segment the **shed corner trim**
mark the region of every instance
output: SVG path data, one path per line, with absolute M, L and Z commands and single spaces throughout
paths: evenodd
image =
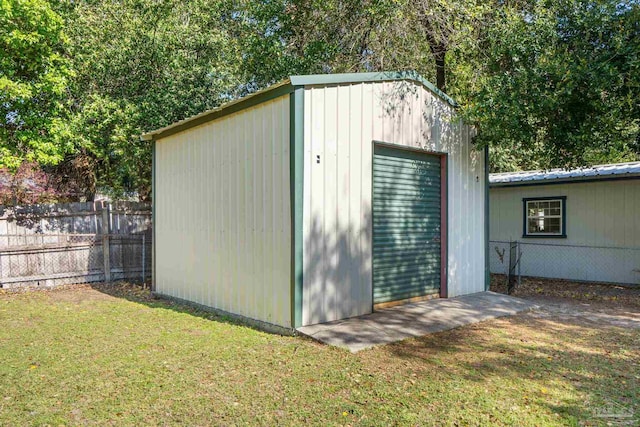
M 290 189 L 291 221 L 291 236 L 292 242 L 291 251 L 291 324 L 294 329 L 302 325 L 303 285 L 303 202 L 304 180 L 304 87 L 293 84 L 293 91 L 290 95 Z
M 485 228 L 484 232 L 485 234 L 484 239 L 485 271 L 485 291 L 489 291 L 491 284 L 490 259 L 490 181 L 490 172 L 489 161 L 490 157 L 489 148 L 490 150 L 488 143 L 484 148 L 484 177 L 485 181 L 484 190 L 484 224 Z

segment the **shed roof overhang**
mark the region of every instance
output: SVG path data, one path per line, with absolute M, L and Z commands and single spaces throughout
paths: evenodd
M 452 107 L 457 107 L 457 103 L 451 98 L 417 73 L 412 71 L 403 72 L 382 72 L 360 73 L 301 75 L 295 75 L 257 92 L 224 104 L 218 107 L 179 121 L 167 126 L 142 134 L 140 138 L 144 141 L 155 141 L 227 115 L 234 113 L 284 95 L 292 93 L 296 87 L 313 86 L 323 86 L 354 83 L 392 81 L 399 81 L 403 80 L 415 82 L 423 86 Z

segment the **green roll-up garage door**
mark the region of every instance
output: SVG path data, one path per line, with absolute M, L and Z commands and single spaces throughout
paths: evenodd
M 373 177 L 373 295 L 374 304 L 400 300 L 437 293 L 440 287 L 440 232 L 441 228 L 440 191 L 440 158 L 434 155 L 376 145 L 374 150 Z

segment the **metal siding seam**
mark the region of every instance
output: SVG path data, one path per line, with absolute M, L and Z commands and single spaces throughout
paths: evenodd
M 359 232 L 359 251 L 360 263 L 366 264 L 360 268 L 360 285 L 362 289 L 361 297 L 363 296 L 361 307 L 361 313 L 369 313 L 373 312 L 373 283 L 372 260 L 372 251 L 369 244 L 371 241 L 367 238 L 372 236 L 373 206 L 372 208 L 373 192 L 373 188 L 372 184 L 368 189 L 365 186 L 372 183 L 372 170 L 367 167 L 373 164 L 373 148 L 369 153 L 369 157 L 364 155 L 366 149 L 372 145 L 370 141 L 374 139 L 374 124 L 378 122 L 375 118 L 374 113 L 374 88 L 373 84 L 362 83 L 361 103 L 363 111 L 361 125 L 360 154 L 360 179 L 359 183 L 360 189 L 360 208 L 361 220 L 365 219 L 366 230 L 361 226 Z M 368 222 L 366 217 L 362 214 L 371 211 L 371 216 Z M 369 267 L 368 273 L 365 278 L 364 270 Z M 366 122 L 369 126 L 364 126 Z M 365 303 L 370 301 L 370 305 Z M 364 109 L 367 104 L 367 110 Z M 363 164 L 366 160 L 367 164 Z
M 232 312 L 233 308 L 231 304 L 232 298 L 231 292 L 232 284 L 232 280 L 231 261 L 229 256 L 230 246 L 230 218 L 232 214 L 231 208 L 228 182 L 230 174 L 231 144 L 228 143 L 229 136 L 228 121 L 222 121 L 222 137 L 221 144 L 223 148 L 222 169 L 221 182 L 222 180 L 222 198 L 223 212 L 222 217 L 223 265 L 224 277 L 223 294 L 222 309 L 227 311 Z
M 277 254 L 280 248 L 277 247 L 278 243 L 277 225 L 278 217 L 276 209 L 279 204 L 279 192 L 280 188 L 277 178 L 277 174 L 278 170 L 277 165 L 278 151 L 277 144 L 278 138 L 277 133 L 279 129 L 277 125 L 278 104 L 271 105 L 271 110 L 269 115 L 270 121 L 271 148 L 269 157 L 270 165 L 271 201 L 269 208 L 271 212 L 270 237 L 270 246 L 269 261 L 271 265 L 270 275 L 271 287 L 271 295 L 272 299 L 269 302 L 268 310 L 272 323 L 277 323 L 279 320 L 279 314 L 277 311 L 277 302 L 280 296 L 277 284 Z
M 236 257 L 235 261 L 236 269 L 236 279 L 238 292 L 237 297 L 238 310 L 240 314 L 250 316 L 248 297 L 250 293 L 250 280 L 247 280 L 244 262 L 240 262 L 246 253 L 246 227 L 244 227 L 244 219 L 246 215 L 246 206 L 244 203 L 247 185 L 245 179 L 245 169 L 247 165 L 248 150 L 246 148 L 246 142 L 243 137 L 242 129 L 239 125 L 238 115 L 232 119 L 237 158 L 235 170 L 236 175 L 235 184 L 237 185 L 236 200 L 237 211 L 235 216 L 236 222 Z
M 292 252 L 291 257 L 291 322 L 293 329 L 302 325 L 303 261 L 303 238 L 302 234 L 303 218 L 304 159 L 304 87 L 295 87 L 293 93 L 290 94 L 290 130 L 290 191 Z
M 362 277 L 363 261 L 361 252 L 361 203 L 362 197 L 361 174 L 362 165 L 361 152 L 364 108 L 363 97 L 363 84 L 350 86 L 349 95 L 349 108 L 350 116 L 349 121 L 350 125 L 349 132 L 349 161 L 350 187 L 349 191 L 350 239 L 350 249 L 353 259 L 358 260 L 358 265 L 350 267 L 352 304 L 350 316 L 355 316 L 363 313 L 363 301 L 369 300 L 364 296 L 365 288 L 362 282 Z
M 211 245 L 214 226 L 212 219 L 213 213 L 212 207 L 213 193 L 213 181 L 212 176 L 213 174 L 211 164 L 214 146 L 207 137 L 206 150 L 206 165 L 207 163 L 206 183 L 205 187 L 207 196 L 205 209 L 208 218 L 207 223 L 207 232 L 206 247 L 208 255 L 213 253 Z M 214 284 L 213 279 L 213 259 L 207 259 L 206 263 L 207 265 L 207 306 L 213 306 L 212 296 Z M 208 131 L 205 131 L 205 135 L 209 135 Z
M 187 158 L 188 155 L 187 148 L 190 141 L 188 135 L 187 136 L 186 146 L 181 149 L 177 149 L 180 161 L 179 185 L 177 186 L 180 192 L 180 197 L 181 203 L 186 203 L 188 200 L 188 168 L 186 168 L 188 163 Z M 179 224 L 177 212 L 172 219 L 173 224 L 172 225 L 177 231 L 180 244 L 179 250 L 180 254 L 186 254 L 187 248 L 187 244 L 186 240 L 188 236 L 186 225 L 186 220 L 183 224 Z M 183 262 L 178 270 L 179 272 L 179 278 L 175 281 L 179 281 L 179 285 L 177 291 L 175 292 L 175 296 L 181 298 L 188 299 L 184 292 L 185 288 L 185 284 L 188 279 L 185 263 Z M 187 217 L 188 213 L 184 215 Z
M 349 171 L 349 157 L 350 103 L 350 86 L 343 86 L 338 88 L 337 94 L 336 117 L 336 169 L 337 173 L 336 188 L 336 227 L 338 240 L 336 248 L 337 260 L 335 272 L 338 278 L 342 278 L 342 283 L 338 282 L 336 288 L 336 310 L 342 318 L 351 317 L 351 309 L 353 305 L 357 304 L 357 300 L 352 297 L 351 293 L 353 285 L 349 274 L 353 264 L 349 249 L 351 241 L 351 235 L 349 203 L 350 186 Z
M 204 185 L 206 181 L 205 146 L 206 136 L 203 128 L 198 129 L 198 160 L 197 158 L 198 171 L 197 182 L 198 186 L 197 191 L 198 201 L 197 210 L 199 214 L 198 220 L 201 233 L 198 235 L 197 246 L 195 250 L 197 261 L 196 267 L 199 272 L 199 303 L 206 304 L 206 290 L 207 292 L 206 278 L 207 274 L 205 266 L 205 258 L 207 253 L 206 248 L 206 228 L 208 225 L 205 220 L 206 216 L 201 214 L 206 211 L 206 202 L 204 189 Z
M 187 250 L 187 254 L 188 264 L 187 268 L 188 274 L 188 283 L 185 284 L 187 291 L 187 299 L 191 301 L 198 302 L 197 297 L 197 288 L 201 285 L 198 283 L 194 283 L 198 273 L 195 258 L 196 248 L 195 224 L 199 219 L 196 214 L 197 208 L 197 202 L 193 202 L 197 197 L 197 189 L 195 185 L 197 173 L 197 166 L 193 164 L 196 157 L 197 136 L 191 132 L 191 140 L 187 147 L 188 151 L 187 165 L 189 166 L 188 171 L 188 199 L 191 203 L 190 215 L 188 217 L 189 221 L 187 231 L 189 238 Z
M 327 264 L 326 249 L 325 245 L 327 229 L 324 209 L 326 204 L 325 199 L 326 172 L 323 160 L 320 167 L 315 167 L 309 172 L 312 179 L 312 215 L 317 215 L 318 231 L 317 247 L 312 256 L 318 256 L 319 271 L 315 276 L 315 282 L 313 286 L 313 293 L 308 301 L 311 308 L 320 313 L 312 320 L 316 322 L 327 320 L 327 314 L 325 301 Z M 312 151 L 313 155 L 317 152 L 321 159 L 325 158 L 326 150 L 325 143 L 326 129 L 325 104 L 326 100 L 324 89 L 312 89 L 312 107 L 313 111 L 312 118 L 313 127 L 312 132 L 313 144 Z M 312 221 L 316 221 L 316 217 L 312 217 Z M 317 302 L 313 301 L 317 297 Z
M 252 145 L 253 150 L 251 170 L 252 170 L 252 197 L 251 204 L 252 208 L 251 217 L 251 261 L 252 281 L 260 286 L 262 282 L 260 278 L 259 251 L 259 227 L 258 220 L 260 213 L 258 202 L 260 196 L 260 192 L 259 188 L 260 182 L 258 171 L 258 164 L 260 156 L 257 146 Z M 255 115 L 249 115 L 246 120 L 247 124 L 246 128 L 250 131 L 248 137 L 252 141 L 258 141 L 257 126 Z M 252 292 L 251 311 L 253 316 L 258 317 L 259 310 L 258 305 L 260 300 L 260 296 L 257 290 Z
M 213 245 L 212 249 L 213 261 L 213 269 L 212 273 L 213 285 L 213 307 L 220 307 L 221 295 L 220 289 L 222 281 L 220 272 L 221 270 L 220 252 L 221 248 L 220 241 L 220 227 L 221 223 L 220 204 L 218 201 L 220 198 L 220 173 L 221 167 L 220 163 L 221 157 L 219 140 L 214 139 L 212 142 L 212 179 L 211 183 L 213 192 L 213 200 L 211 205 L 211 209 L 213 213 L 213 228 L 212 239 Z
M 311 189 L 312 182 L 312 178 L 310 174 L 311 168 L 312 149 L 311 130 L 313 124 L 310 117 L 311 109 L 310 105 L 312 96 L 308 92 L 304 98 L 304 114 L 305 128 L 303 133 L 304 145 L 304 155 L 303 204 L 303 233 L 304 251 L 303 260 L 307 259 L 311 251 L 309 244 L 307 244 L 312 227 L 311 218 Z M 302 324 L 305 325 L 309 323 L 310 314 L 309 309 L 309 302 L 311 294 L 310 289 L 310 277 L 307 273 L 307 266 L 304 264 L 304 275 L 302 298 Z M 293 241 L 294 237 L 292 234 L 290 250 L 294 250 Z M 290 209 L 294 210 L 293 200 L 290 200 Z M 293 292 L 291 292 L 291 298 L 294 298 Z M 290 153 L 290 157 L 294 155 L 294 153 Z M 290 174 L 290 180 L 294 176 Z M 290 227 L 293 226 L 290 220 Z M 294 309 L 292 304 L 291 310 Z M 291 277 L 292 282 L 294 277 Z
M 260 211 L 260 223 L 261 227 L 260 240 L 260 267 L 262 281 L 259 311 L 259 318 L 266 318 L 265 305 L 265 301 L 269 291 L 268 284 L 265 272 L 269 270 L 270 266 L 266 262 L 268 248 L 267 241 L 267 233 L 268 235 L 267 221 L 268 217 L 266 211 L 268 196 L 267 197 L 269 186 L 267 183 L 267 148 L 263 138 L 267 131 L 265 124 L 265 118 L 263 112 L 252 111 L 252 113 L 259 117 L 259 126 L 262 143 L 260 143 L 261 149 L 261 154 L 259 159 L 260 165 L 260 174 L 261 180 L 260 184 L 261 192 L 261 196 L 259 205 Z
M 337 285 L 336 281 L 337 255 L 336 247 L 337 243 L 337 177 L 338 173 L 337 168 L 337 99 L 338 87 L 330 87 L 323 88 L 324 96 L 324 127 L 325 133 L 323 141 L 325 151 L 321 162 L 324 172 L 324 197 L 323 204 L 325 228 L 324 239 L 324 251 L 325 263 L 328 267 L 324 275 L 325 290 L 324 295 L 325 311 L 331 319 L 338 318 L 337 311 Z
M 263 252 L 263 258 L 264 266 L 263 275 L 266 291 L 261 302 L 262 306 L 262 318 L 266 319 L 270 317 L 269 309 L 270 303 L 274 299 L 273 290 L 273 277 L 271 273 L 273 268 L 271 264 L 271 254 L 273 250 L 273 212 L 271 208 L 274 202 L 274 197 L 272 177 L 272 156 L 273 142 L 271 138 L 272 126 L 271 117 L 263 106 L 259 111 L 262 119 L 262 134 L 264 139 L 263 144 L 263 163 L 264 167 L 263 176 L 263 198 L 262 213 L 264 217 Z

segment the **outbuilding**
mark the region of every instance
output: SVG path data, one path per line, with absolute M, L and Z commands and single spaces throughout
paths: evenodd
M 640 284 L 640 161 L 567 170 L 529 171 L 491 174 L 490 187 L 491 273 L 506 273 L 512 247 L 517 247 L 517 263 L 510 263 L 519 275 L 578 281 Z
M 264 328 L 291 331 L 297 327 L 362 315 L 382 307 L 434 297 L 449 297 L 485 291 L 488 274 L 486 215 L 488 196 L 485 150 L 477 150 L 472 143 L 474 129 L 457 118 L 455 102 L 416 73 L 360 73 L 348 74 L 293 76 L 278 84 L 217 108 L 143 135 L 143 139 L 153 141 L 154 292 L 257 321 Z

